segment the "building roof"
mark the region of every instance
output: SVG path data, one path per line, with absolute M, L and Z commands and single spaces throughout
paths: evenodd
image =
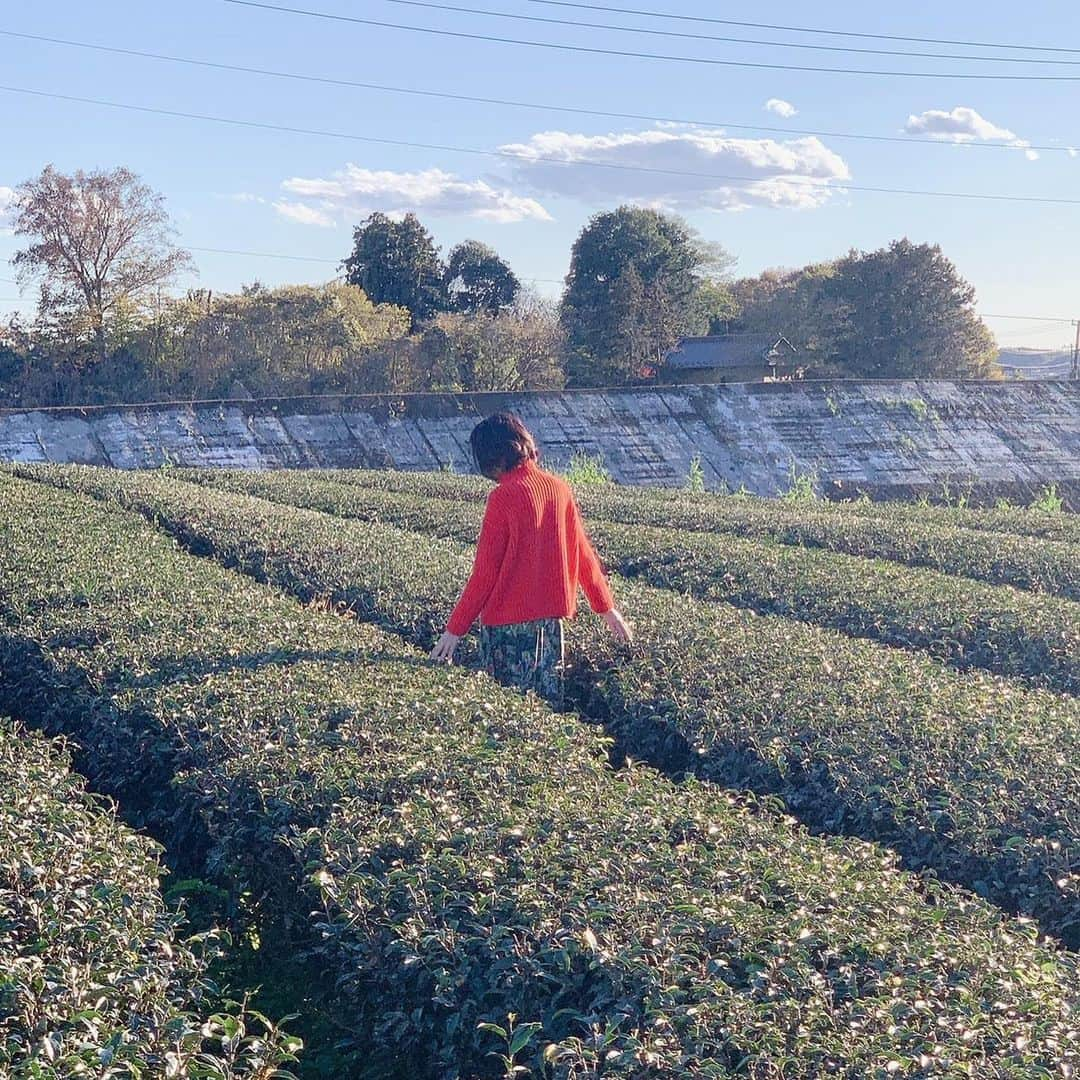
M 665 366 L 674 370 L 731 368 L 759 365 L 764 367 L 781 351 L 796 352 L 783 335 L 750 333 L 683 338 L 665 357 Z

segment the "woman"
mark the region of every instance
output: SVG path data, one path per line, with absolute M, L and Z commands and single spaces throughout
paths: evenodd
M 498 483 L 488 497 L 472 574 L 430 658 L 449 662 L 461 638 L 481 616 L 480 656 L 483 667 L 497 679 L 557 700 L 561 695 L 563 656 L 562 620 L 575 616 L 579 584 L 594 611 L 602 617 L 617 640 L 630 641 L 632 632 L 616 608 L 598 558 L 584 530 L 572 492 L 563 480 L 539 468 L 536 443 L 521 421 L 511 414 L 497 414 L 479 423 L 471 433 L 470 443 L 478 471 Z

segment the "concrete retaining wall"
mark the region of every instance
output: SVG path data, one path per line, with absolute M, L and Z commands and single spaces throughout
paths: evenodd
M 1001 495 L 1020 500 L 1053 482 L 1076 508 L 1080 502 L 1080 381 L 990 383 L 838 381 L 505 394 L 334 397 L 50 410 L 0 413 L 0 460 L 76 462 L 136 468 L 176 465 L 258 468 L 354 466 L 468 470 L 468 434 L 478 418 L 497 410 L 515 410 L 536 434 L 548 464 L 563 465 L 575 450 L 601 455 L 616 480 L 631 484 L 679 485 L 685 482 L 693 456 L 700 455 L 707 485 L 771 495 L 789 486 L 792 472 L 815 474 L 819 488 L 832 497 L 865 491 L 878 498 L 972 489 L 985 500 Z

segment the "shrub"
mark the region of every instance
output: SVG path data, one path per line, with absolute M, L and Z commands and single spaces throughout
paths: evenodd
M 179 937 L 180 918 L 165 907 L 159 888 L 160 864 L 156 845 L 118 822 L 110 805 L 87 793 L 83 780 L 71 773 L 65 749 L 0 719 L 0 926 L 0 1076 L 44 1078 L 83 1076 L 137 1077 L 141 1075 L 262 1080 L 292 1076 L 278 1066 L 293 1060 L 296 1043 L 271 1024 L 244 1013 L 206 1015 L 215 991 L 204 979 L 205 950 L 195 951 Z M 241 1038 L 228 1045 L 228 1036 L 250 1022 L 257 1029 L 261 1046 Z
M 396 1068 L 412 1076 L 495 1076 L 507 1044 L 488 1025 L 527 1032 L 514 1063 L 542 1075 L 817 1077 L 829 1072 L 880 1078 L 904 1068 L 1018 1077 L 1075 1063 L 1076 963 L 975 898 L 898 872 L 892 856 L 868 844 L 810 837 L 790 822 L 705 785 L 673 785 L 644 767 L 611 773 L 596 731 L 459 671 L 432 667 L 379 631 L 301 607 L 204 561 L 178 554 L 147 526 L 63 492 L 0 480 L 0 535 L 14 558 L 0 564 L 0 592 L 19 603 L 18 649 L 7 638 L 3 691 L 25 697 L 55 721 L 79 724 L 69 689 L 77 681 L 102 714 L 82 728 L 124 727 L 138 711 L 184 754 L 178 796 L 198 807 L 222 864 L 257 892 L 286 893 L 281 876 L 308 881 L 321 894 L 322 957 L 350 999 L 350 1027 L 400 1055 Z M 415 550 L 384 547 L 365 569 L 388 605 L 418 564 Z M 178 486 L 176 491 L 258 515 L 236 520 L 241 529 L 265 526 L 259 503 Z M 18 659 L 30 645 L 45 650 L 54 670 L 48 684 L 27 683 Z M 272 569 L 283 535 L 262 531 L 269 546 L 246 554 Z M 262 506 L 274 518 L 313 527 L 319 516 Z M 348 541 L 328 555 L 338 572 L 358 551 Z M 441 553 L 461 566 L 460 551 L 447 543 Z
M 762 541 L 600 521 L 590 524 L 590 531 L 608 564 L 622 574 L 706 599 L 724 601 L 763 614 L 777 614 L 902 647 L 925 649 L 937 659 L 962 668 L 977 667 L 1068 692 L 1080 691 L 1080 610 L 1075 602 L 967 580 L 926 569 Z M 483 509 L 475 502 L 416 498 L 395 492 L 360 488 L 289 473 L 207 474 L 200 474 L 205 483 L 360 520 L 390 520 L 414 530 L 472 542 L 478 531 Z
M 696 496 L 703 495 L 706 490 L 701 454 L 695 454 L 690 461 L 686 485 L 686 490 L 692 495 Z
M 789 470 L 789 485 L 779 496 L 781 501 L 789 503 L 813 503 L 819 500 L 817 489 L 818 478 L 816 472 L 799 472 L 793 461 Z
M 1026 536 L 1080 545 L 1080 515 L 1064 511 L 1040 510 L 1034 507 L 1000 506 L 990 509 L 933 504 L 924 493 L 913 501 L 874 501 L 863 495 L 856 499 L 835 501 L 818 500 L 814 510 L 830 515 L 839 523 L 853 517 L 874 519 L 900 525 L 911 520 L 929 526 Z M 484 499 L 487 489 L 486 482 L 473 475 L 459 475 L 452 480 L 426 472 L 366 469 L 310 469 L 311 477 L 358 486 L 434 497 Z M 614 486 L 605 493 L 605 503 L 623 502 L 637 505 L 639 513 L 661 514 L 663 507 L 680 501 L 680 492 L 669 488 Z M 705 506 L 720 509 L 747 502 L 760 506 L 775 505 L 776 500 L 750 495 L 744 491 L 741 499 L 734 494 L 707 493 L 702 501 Z M 188 477 L 220 470 L 186 470 Z
M 1046 929 L 1080 945 L 1080 878 L 1071 859 L 1080 833 L 1080 705 L 1072 698 L 1020 688 L 978 673 L 952 673 L 927 659 L 772 617 L 753 617 L 731 609 L 625 583 L 619 586 L 641 639 L 630 659 L 613 649 L 593 619 L 572 626 L 573 653 L 581 659 L 570 690 L 580 707 L 604 720 L 623 752 L 678 773 L 689 769 L 719 783 L 781 797 L 798 816 L 818 829 L 853 834 L 890 844 L 914 868 L 930 868 L 944 878 L 964 884 L 1009 909 L 1039 917 Z M 117 494 L 172 529 L 188 544 L 309 599 L 327 598 L 427 646 L 468 572 L 467 549 L 451 542 L 424 540 L 381 523 L 359 523 L 132 475 L 81 473 L 88 488 Z M 279 482 L 302 488 L 309 483 L 304 474 L 280 474 Z
M 1057 492 L 1056 485 L 1051 484 L 1044 487 L 1037 498 L 1030 503 L 1030 510 L 1046 514 L 1057 514 L 1063 511 L 1064 499 Z
M 577 488 L 602 486 L 611 484 L 611 475 L 604 462 L 601 454 L 591 455 L 583 451 L 577 451 L 572 454 L 567 468 L 563 474 L 568 483 Z
M 1077 555 L 1080 527 L 1071 524 L 1077 515 L 1057 515 L 1020 511 L 1004 516 L 1009 529 L 1003 533 L 985 527 L 994 511 L 922 509 L 881 503 L 865 507 L 856 504 L 787 502 L 750 497 L 707 496 L 699 500 L 686 500 L 679 491 L 630 489 L 614 485 L 581 490 L 579 504 L 588 518 L 631 524 L 645 524 L 771 540 L 790 545 L 821 548 L 841 553 L 880 558 L 984 581 L 1080 599 L 1080 560 Z M 444 498 L 482 500 L 487 489 L 473 478 L 445 478 L 435 474 L 359 471 L 319 471 L 314 478 L 335 478 L 349 483 Z M 1048 539 L 1038 539 L 1032 534 L 1045 532 Z

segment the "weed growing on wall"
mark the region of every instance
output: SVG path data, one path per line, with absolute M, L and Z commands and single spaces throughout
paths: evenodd
M 1038 512 L 1055 514 L 1063 512 L 1063 499 L 1057 492 L 1056 485 L 1052 484 L 1044 487 L 1037 498 L 1030 504 L 1030 509 Z
M 817 492 L 818 476 L 816 472 L 811 470 L 804 472 L 799 470 L 793 461 L 789 467 L 788 486 L 779 496 L 781 501 L 789 503 L 810 503 L 817 502 L 820 497 Z
M 569 484 L 574 488 L 605 486 L 612 483 L 611 475 L 604 463 L 603 457 L 599 454 L 591 455 L 583 451 L 573 453 L 566 469 L 562 474 Z
M 686 490 L 692 495 L 702 495 L 706 491 L 704 471 L 700 454 L 695 454 L 690 460 L 686 486 Z

